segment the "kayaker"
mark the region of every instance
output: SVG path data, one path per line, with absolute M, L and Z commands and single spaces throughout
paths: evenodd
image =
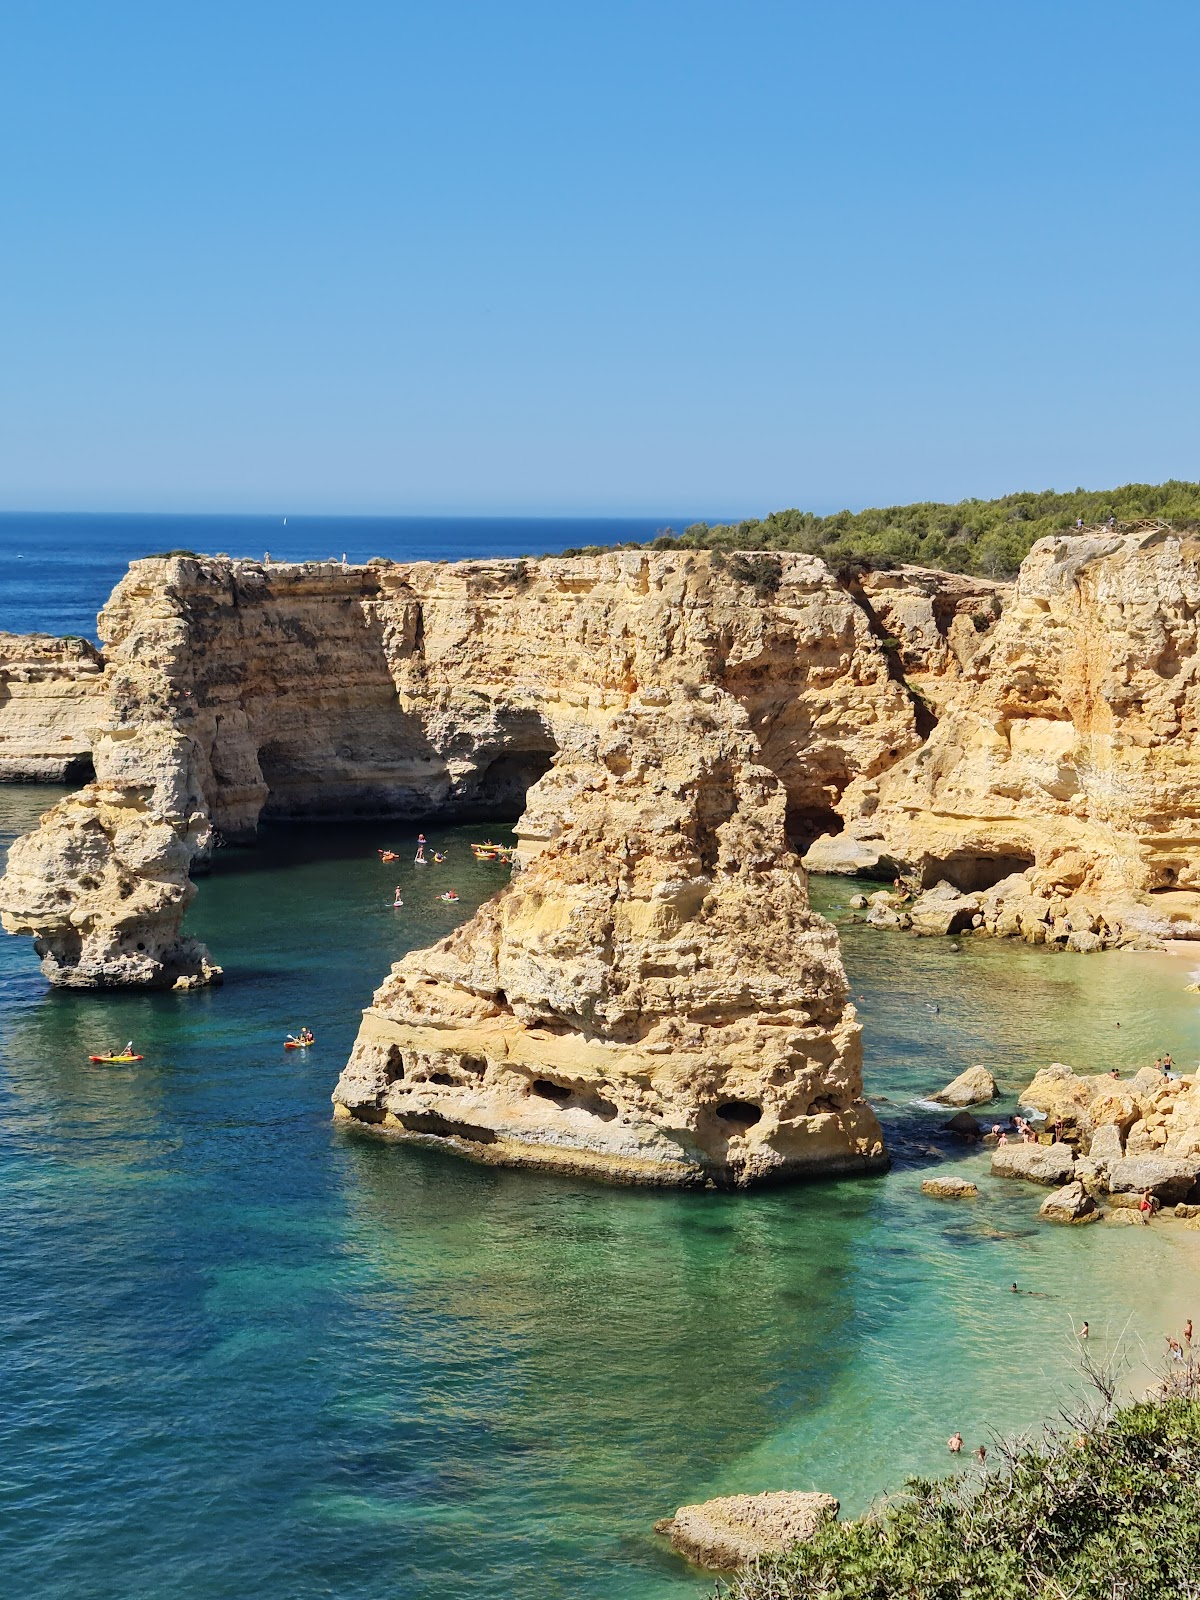
M 133 1042 L 131 1039 L 127 1043 L 122 1053 L 128 1056 L 131 1056 L 135 1054 Z

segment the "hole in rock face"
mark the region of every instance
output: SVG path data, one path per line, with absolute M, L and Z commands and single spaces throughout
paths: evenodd
M 794 807 L 789 805 L 786 812 L 785 829 L 789 845 L 798 854 L 804 854 L 817 838 L 829 834 L 837 835 L 844 831 L 844 819 L 831 809 Z
M 533 1093 L 541 1097 L 556 1103 L 561 1104 L 570 1099 L 572 1092 L 570 1088 L 553 1082 L 549 1080 L 540 1078 L 533 1081 L 531 1088 Z
M 928 889 L 944 879 L 966 894 L 984 892 L 1011 875 L 1023 872 L 1035 864 L 1033 852 L 1010 849 L 1002 853 L 956 852 L 942 860 L 930 859 L 923 863 L 921 871 L 921 886 Z
M 507 996 L 505 990 L 501 989 L 497 989 L 494 994 L 494 1002 L 499 1006 L 507 1006 Z
M 495 1142 L 496 1134 L 492 1130 L 453 1120 L 433 1112 L 403 1112 L 398 1116 L 402 1126 L 412 1132 L 429 1134 L 442 1137 L 455 1137 L 469 1142 L 489 1144 Z
M 436 1072 L 429 1075 L 428 1081 L 431 1083 L 446 1086 L 454 1086 L 456 1081 L 451 1074 L 444 1072 Z
M 716 1108 L 716 1116 L 736 1128 L 743 1129 L 754 1125 L 762 1118 L 762 1109 L 752 1102 L 741 1100 L 731 1100 L 719 1104 Z
M 464 785 L 461 800 L 454 808 L 457 814 L 470 818 L 502 820 L 515 820 L 525 808 L 527 791 L 549 771 L 553 757 L 553 749 L 542 748 L 501 754 L 483 768 L 473 781 Z
M 482 1076 L 486 1069 L 486 1058 L 476 1055 L 464 1054 L 459 1059 L 459 1066 L 466 1072 Z
M 404 1077 L 405 1070 L 403 1057 L 399 1047 L 393 1044 L 388 1049 L 384 1067 L 385 1076 L 388 1083 L 396 1082 Z

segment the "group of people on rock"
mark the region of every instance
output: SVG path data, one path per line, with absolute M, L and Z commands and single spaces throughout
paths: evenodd
M 1000 1147 L 1010 1143 L 1009 1130 L 1015 1131 L 1019 1143 L 1038 1143 L 1038 1136 L 1031 1123 L 1017 1112 L 1011 1118 L 1007 1129 L 997 1122 L 992 1125 L 990 1132 Z M 1061 1119 L 1056 1127 L 1061 1128 Z

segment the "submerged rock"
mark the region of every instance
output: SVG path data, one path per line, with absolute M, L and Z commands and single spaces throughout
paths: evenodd
M 988 1102 L 996 1098 L 998 1091 L 994 1077 L 986 1067 L 978 1065 L 967 1069 L 931 1098 L 936 1102 L 950 1106 L 966 1106 Z
M 983 1132 L 981 1124 L 970 1112 L 960 1111 L 942 1125 L 945 1130 L 961 1138 L 972 1140 L 978 1140 L 982 1138 Z
M 979 1191 L 976 1183 L 960 1178 L 947 1176 L 924 1179 L 921 1184 L 921 1192 L 931 1197 L 949 1199 L 978 1197 Z
M 835 1519 L 840 1509 L 839 1501 L 831 1495 L 814 1492 L 775 1491 L 754 1495 L 745 1494 L 721 1497 L 702 1503 L 680 1507 L 673 1516 L 656 1522 L 654 1531 L 669 1538 L 673 1548 L 696 1564 L 714 1570 L 733 1570 L 762 1556 L 779 1553 L 797 1542 L 811 1538 L 824 1521 Z

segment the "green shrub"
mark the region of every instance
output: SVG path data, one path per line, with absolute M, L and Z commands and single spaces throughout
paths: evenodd
M 679 537 L 663 533 L 651 542 L 651 549 L 682 548 L 751 551 L 799 551 L 821 556 L 833 566 L 861 570 L 863 562 L 878 569 L 907 562 L 934 568 L 997 577 L 1012 576 L 1037 538 L 1072 531 L 1078 518 L 1092 526 L 1115 516 L 1118 527 L 1156 518 L 1182 530 L 1200 525 L 1200 483 L 1172 480 L 1160 485 L 1130 484 L 1114 490 L 1018 493 L 993 500 L 968 500 L 956 504 L 924 503 L 852 512 L 844 510 L 825 517 L 792 509 L 727 525 L 691 524 Z
M 996 1446 L 997 1470 L 975 1468 L 956 1478 L 910 1480 L 903 1495 L 858 1521 L 828 1524 L 810 1541 L 779 1557 L 762 1559 L 716 1592 L 728 1600 L 1067 1600 L 1195 1600 L 1200 1594 L 1200 1400 L 1185 1395 L 1104 1412 L 1035 1443 Z

